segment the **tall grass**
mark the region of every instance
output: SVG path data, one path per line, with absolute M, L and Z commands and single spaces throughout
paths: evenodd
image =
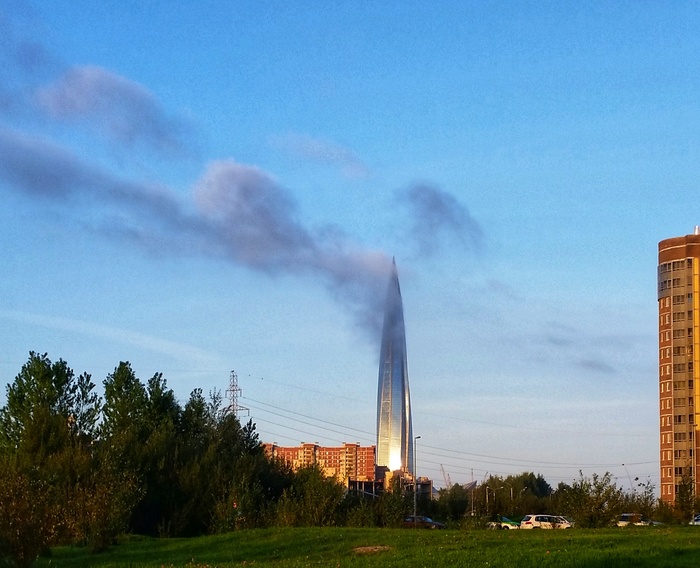
M 325 528 L 244 530 L 224 535 L 187 539 L 157 539 L 130 537 L 101 554 L 93 555 L 89 550 L 70 547 L 55 549 L 50 557 L 39 559 L 38 567 L 77 568 L 145 567 L 152 568 L 201 568 L 253 566 L 258 567 L 376 567 L 450 567 L 527 568 L 531 567 L 632 568 L 696 567 L 700 561 L 700 527 L 638 527 L 621 529 L 538 531 L 484 531 Z

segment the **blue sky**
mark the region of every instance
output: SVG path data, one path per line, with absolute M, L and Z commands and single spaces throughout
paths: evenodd
M 540 472 L 553 484 L 593 472 L 611 471 L 626 488 L 634 477 L 658 483 L 656 299 L 656 247 L 659 240 L 692 232 L 696 223 L 699 148 L 700 10 L 694 2 L 454 2 L 434 3 L 304 2 L 8 2 L 0 11 L 0 311 L 0 382 L 10 383 L 32 350 L 63 358 L 78 372 L 89 371 L 98 385 L 123 360 L 129 360 L 143 381 L 160 370 L 183 403 L 193 388 L 226 390 L 232 368 L 262 439 L 286 445 L 315 441 L 331 446 L 346 441 L 374 442 L 380 308 L 391 258 L 396 257 L 403 294 L 419 473 L 442 481 L 441 464 L 454 483 L 525 471 Z

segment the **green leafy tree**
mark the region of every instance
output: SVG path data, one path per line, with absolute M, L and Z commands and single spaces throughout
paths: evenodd
M 315 465 L 298 470 L 295 474 L 292 485 L 289 489 L 285 490 L 278 504 L 278 523 L 283 526 L 330 526 L 338 524 L 338 514 L 344 495 L 344 486 L 333 478 L 325 477 L 319 466 Z
M 389 487 L 380 496 L 377 502 L 379 525 L 385 527 L 397 527 L 401 525 L 402 521 L 406 515 L 412 514 L 413 506 L 413 498 L 407 494 L 402 486 L 401 480 L 398 476 L 394 476 L 389 483 Z
M 450 520 L 458 520 L 471 512 L 470 508 L 471 502 L 471 491 L 469 488 L 456 483 L 449 488 L 444 488 L 439 491 L 438 502 L 438 511 L 441 517 Z
M 40 355 L 31 351 L 28 359 L 11 385 L 7 386 L 7 404 L 0 411 L 0 442 L 3 476 L 0 482 L 0 540 L 24 543 L 19 547 L 11 545 L 12 553 L 18 563 L 28 562 L 38 547 L 47 547 L 52 544 L 81 541 L 81 532 L 75 519 L 84 519 L 86 514 L 82 502 L 75 497 L 89 490 L 90 481 L 95 463 L 93 453 L 100 402 L 89 375 L 83 374 L 77 378 L 65 361 L 52 362 L 46 354 Z
M 580 471 L 580 477 L 570 486 L 561 486 L 561 501 L 565 513 L 573 517 L 578 527 L 585 528 L 595 528 L 613 526 L 622 512 L 624 501 L 624 493 L 615 483 L 611 473 L 607 472 L 601 476 L 594 474 L 590 477 L 585 477 Z
M 693 518 L 693 514 L 699 509 L 694 490 L 694 480 L 692 476 L 687 473 L 687 468 L 685 468 L 682 477 L 676 488 L 676 496 L 674 504 L 674 512 L 679 522 L 684 524 L 688 522 Z
M 76 379 L 74 373 L 63 360 L 52 363 L 46 354 L 40 355 L 31 351 L 28 359 L 12 384 L 7 386 L 7 403 L 0 411 L 0 451 L 16 454 L 22 460 L 28 460 L 34 464 L 40 463 L 48 456 L 61 450 L 76 439 L 88 444 L 93 440 L 100 409 L 99 397 L 93 392 L 94 386 L 88 374 L 82 374 Z

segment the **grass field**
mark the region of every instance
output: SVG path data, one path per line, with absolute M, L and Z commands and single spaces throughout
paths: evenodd
M 430 530 L 322 528 L 246 530 L 224 535 L 186 539 L 152 539 L 140 537 L 126 538 L 103 554 L 94 555 L 86 548 L 55 548 L 51 557 L 40 559 L 35 566 L 66 568 L 107 567 L 202 568 L 251 566 L 300 567 L 308 566 L 351 567 L 442 567 L 447 566 L 500 568 L 557 567 L 616 568 L 620 567 L 651 568 L 698 566 L 700 562 L 700 527 L 637 527 L 620 529 L 540 531 Z

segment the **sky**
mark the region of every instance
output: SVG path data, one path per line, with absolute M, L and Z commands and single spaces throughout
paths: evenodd
M 438 486 L 530 471 L 541 474 L 553 485 L 609 470 L 626 490 L 649 480 L 658 487 L 656 272 L 658 240 L 693 233 L 700 176 L 700 9 L 696 2 L 488 2 L 280 2 L 276 1 L 120 2 L 8 0 L 0 8 L 0 383 L 11 383 L 32 350 L 67 362 L 76 373 L 89 372 L 98 387 L 121 361 L 130 361 L 141 381 L 160 371 L 183 405 L 193 389 L 227 391 L 231 370 L 237 373 L 242 420 L 253 419 L 261 440 L 285 445 L 375 443 L 377 372 L 382 307 L 392 258 L 396 258 L 403 297 L 418 474 L 432 477 Z

